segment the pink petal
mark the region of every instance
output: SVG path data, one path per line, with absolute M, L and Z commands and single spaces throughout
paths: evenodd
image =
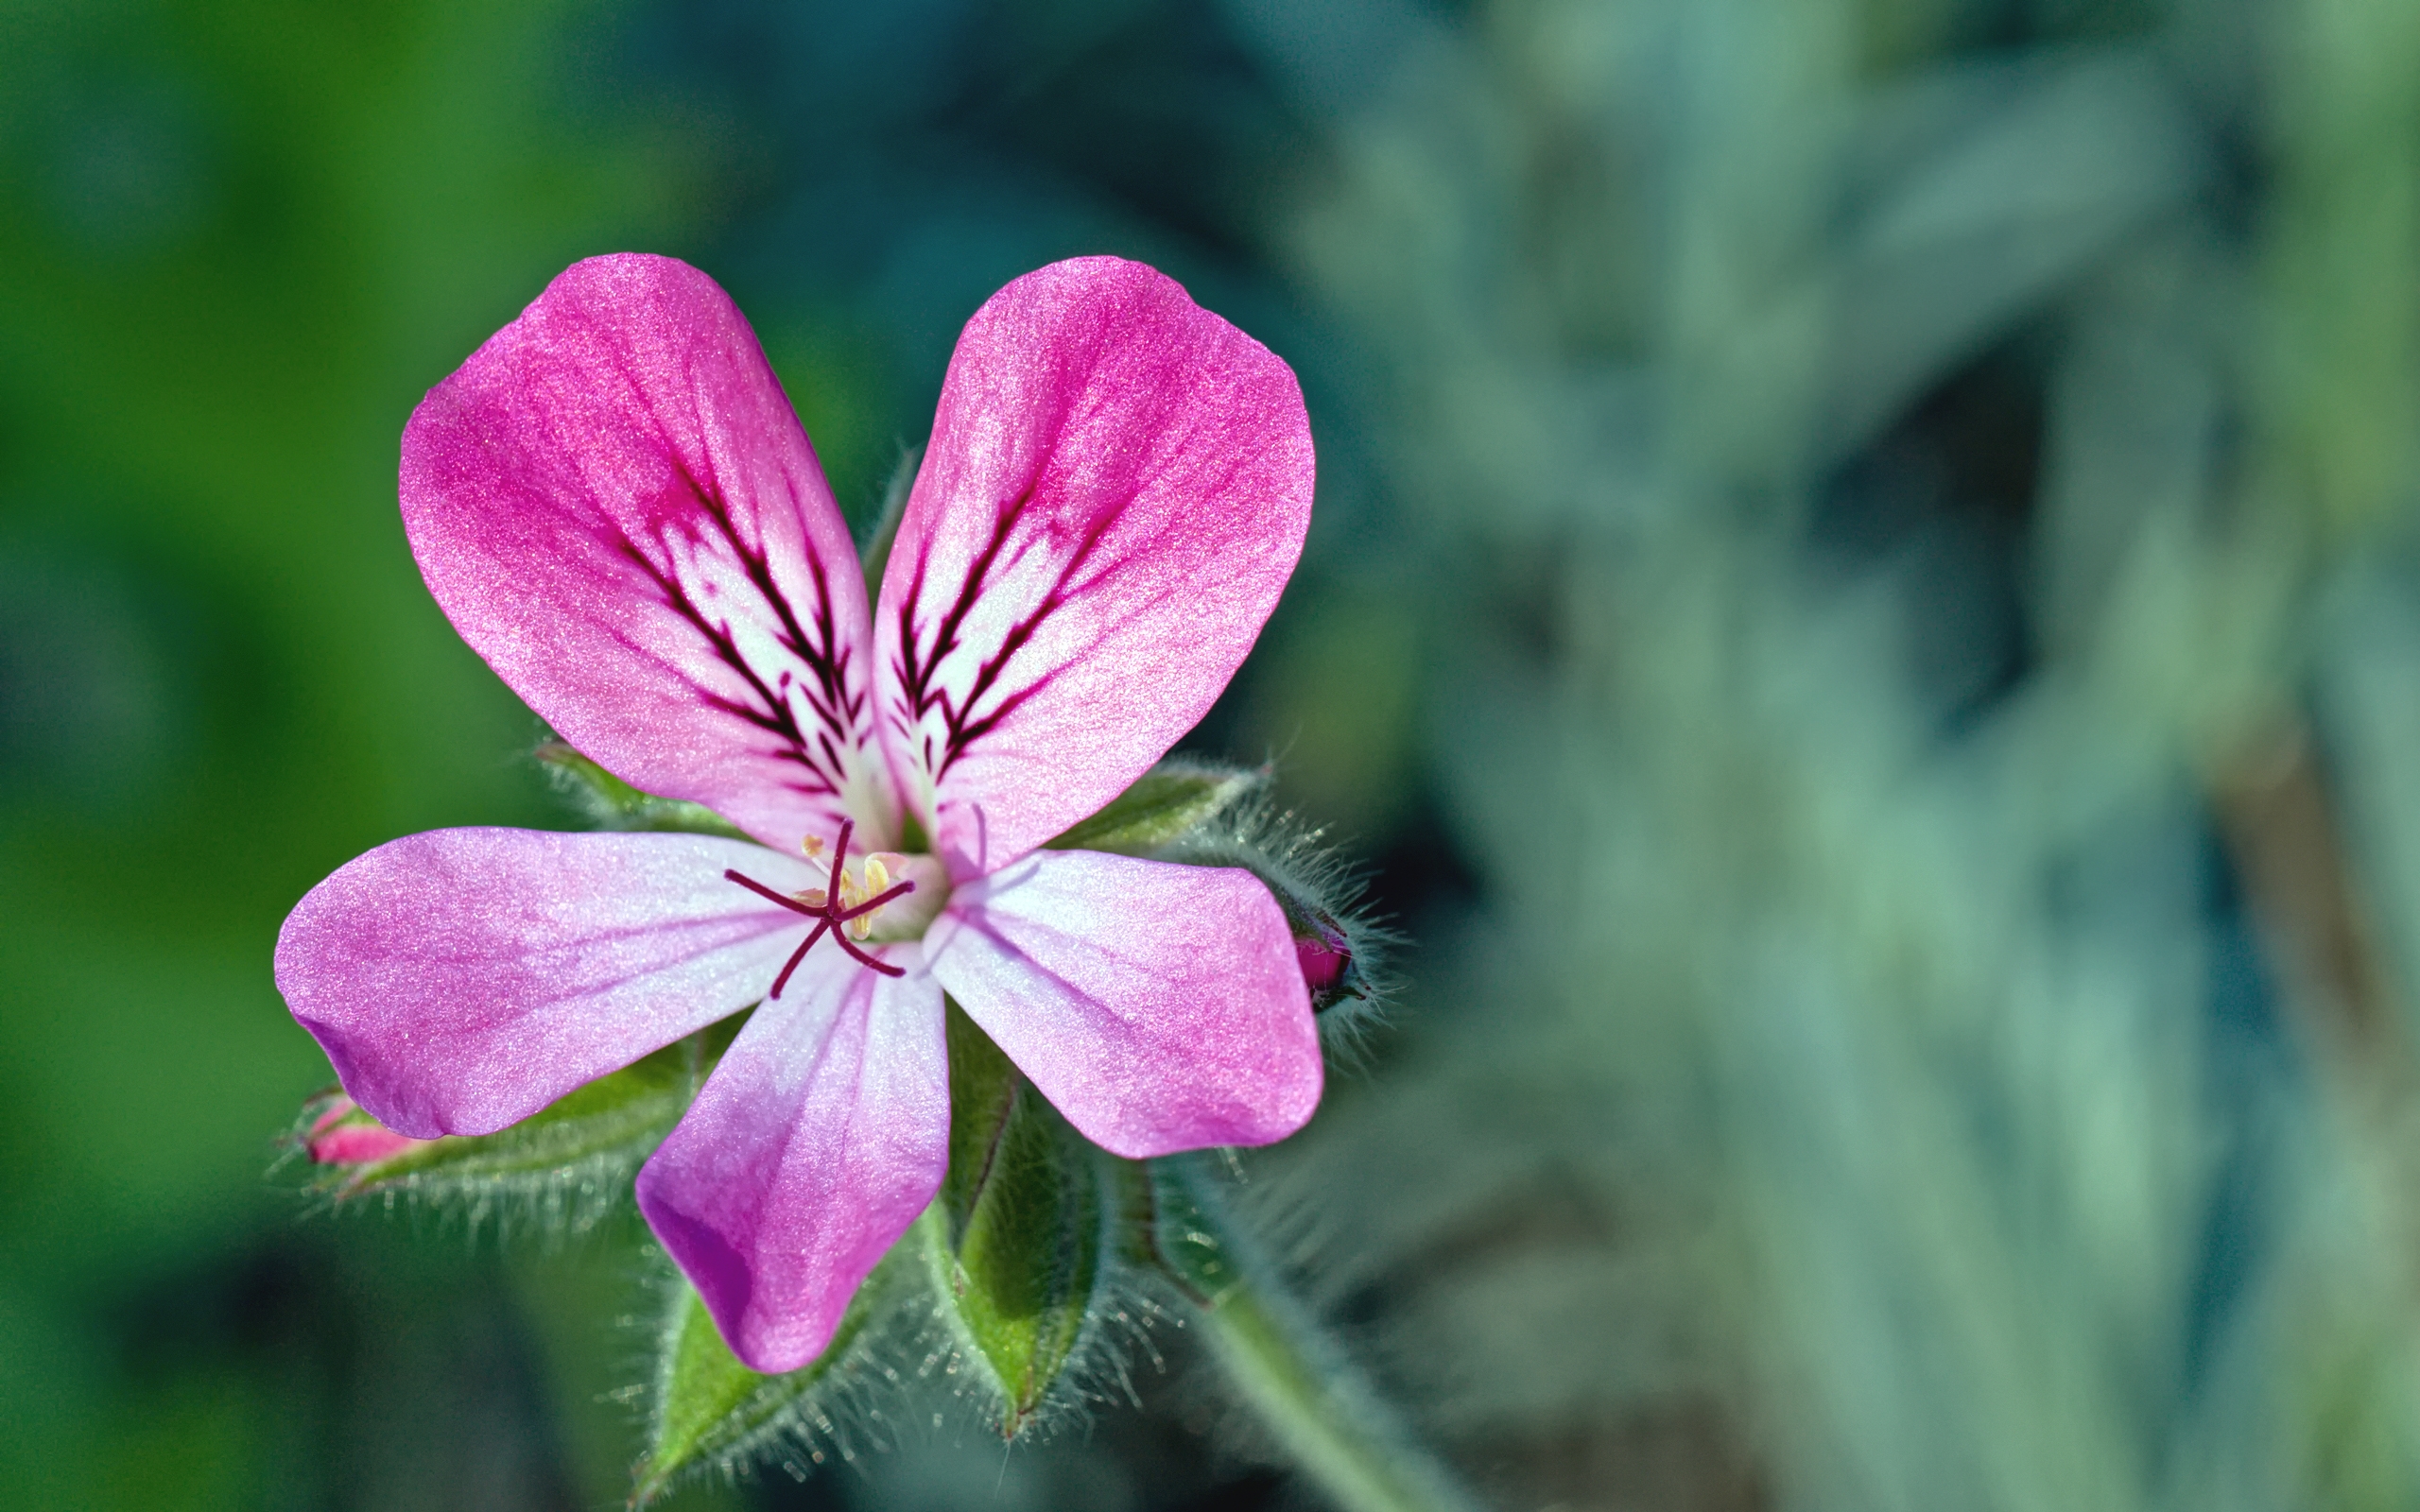
M 959 889 L 924 943 L 933 974 L 1042 1092 L 1089 1139 L 1122 1157 L 1142 1158 L 1215 1145 L 1270 1143 L 1307 1121 L 1322 1092 L 1322 1069 L 1314 1020 L 1285 917 L 1265 886 L 1249 873 L 1072 850 L 1037 852 L 1006 870 Z
M 578 263 L 423 401 L 404 433 L 400 496 L 411 546 L 432 593 L 466 641 L 570 744 L 643 791 L 705 803 L 783 850 L 811 833 L 828 837 L 847 813 L 870 827 L 869 848 L 891 843 L 887 775 L 869 749 L 868 618 L 860 565 L 815 456 L 744 318 L 707 276 L 670 258 L 621 254 Z
M 857 1286 L 937 1193 L 946 1168 L 949 1109 L 941 988 L 922 971 L 913 944 L 883 947 L 884 959 L 909 968 L 905 978 L 886 978 L 819 944 L 780 998 L 763 1005 L 750 1020 L 685 1117 L 639 1174 L 636 1192 L 647 1220 L 702 1297 L 731 1349 L 752 1368 L 769 1373 L 798 1369 L 822 1352 Z
M 746 1005 L 763 994 L 807 922 L 723 879 L 732 867 L 786 891 L 813 885 L 807 864 L 738 840 L 678 833 L 554 833 L 498 829 L 458 829 L 406 836 L 357 857 L 307 894 L 285 921 L 275 954 L 275 980 L 295 1017 L 325 1049 L 349 1096 L 392 1130 L 415 1138 L 493 1132 L 535 1112 L 567 1091 Z
M 1194 305 L 1180 285 L 1143 265 L 1096 256 L 1058 263 L 1012 282 L 967 324 L 948 370 L 931 439 L 885 574 L 876 634 L 883 738 L 898 785 L 960 878 L 998 868 L 1098 809 L 1157 760 L 1210 706 L 1253 643 L 1299 555 L 1311 506 L 1314 455 L 1301 394 L 1288 365 L 1222 319 Z

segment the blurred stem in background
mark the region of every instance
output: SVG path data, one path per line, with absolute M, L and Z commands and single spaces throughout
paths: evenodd
M 1154 1262 L 1196 1308 L 1195 1321 L 1228 1386 L 1253 1415 L 1270 1442 L 1342 1512 L 1457 1512 L 1472 1504 L 1392 1407 L 1374 1392 L 1361 1371 L 1278 1278 L 1273 1263 L 1190 1160 L 1125 1168 L 1129 1181 L 1143 1183 L 1155 1216 Z

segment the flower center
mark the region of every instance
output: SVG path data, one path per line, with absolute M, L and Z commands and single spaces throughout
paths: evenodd
M 893 883 L 907 880 L 893 875 L 905 868 L 908 857 L 891 851 L 868 854 L 855 874 L 848 868 L 844 854 L 835 868 L 840 919 L 845 920 L 847 932 L 859 942 L 873 937 L 875 922 L 885 905 L 899 895 Z M 811 888 L 790 895 L 812 909 L 824 910 L 833 888 Z M 821 859 L 826 848 L 819 837 L 809 836 L 804 842 L 803 849 L 810 859 Z M 911 882 L 905 890 L 914 890 Z
M 856 961 L 879 973 L 895 977 L 905 975 L 904 969 L 887 963 L 860 949 L 856 942 L 870 939 L 875 919 L 885 905 L 915 890 L 915 881 L 891 882 L 891 870 L 904 866 L 907 858 L 883 852 L 868 856 L 854 875 L 846 860 L 855 822 L 844 820 L 835 845 L 828 885 L 787 895 L 731 868 L 724 876 L 782 906 L 817 920 L 815 927 L 790 956 L 774 981 L 768 998 L 778 998 L 806 952 L 829 931 L 836 943 Z M 825 848 L 820 838 L 808 836 L 803 846 L 809 859 L 820 859 Z

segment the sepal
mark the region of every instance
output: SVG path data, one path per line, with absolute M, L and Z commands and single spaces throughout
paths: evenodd
M 743 1013 L 574 1091 L 523 1122 L 491 1135 L 414 1140 L 389 1131 L 334 1090 L 307 1103 L 288 1143 L 314 1161 L 310 1191 L 342 1204 L 372 1196 L 461 1209 L 475 1226 L 527 1217 L 546 1230 L 584 1230 L 628 1201 L 633 1174 L 679 1120 L 745 1018 Z
M 1153 1272 L 1172 1282 L 1196 1306 L 1214 1309 L 1242 1279 L 1236 1261 L 1220 1236 L 1226 1227 L 1195 1169 L 1200 1156 L 1173 1156 L 1143 1160 L 1116 1160 L 1112 1177 L 1118 1204 L 1122 1260 L 1134 1268 Z
M 744 831 L 702 804 L 662 798 L 640 791 L 562 740 L 548 740 L 531 753 L 546 769 L 557 790 L 566 796 L 597 829 L 626 831 L 664 831 L 704 833 L 742 839 L 752 838 Z
M 1186 759 L 1162 761 L 1098 813 L 1046 843 L 1049 849 L 1096 850 L 1135 856 L 1150 856 L 1184 842 L 1225 815 L 1258 799 L 1267 790 L 1271 775 L 1269 768 L 1239 769 Z
M 1078 1136 L 954 1002 L 947 1007 L 952 1110 L 950 1166 L 941 1194 L 916 1228 L 943 1327 L 1003 1438 L 1014 1439 L 1059 1403 L 1062 1381 L 1082 1357 L 1094 1335 L 1095 1303 L 1110 1280 L 1112 1228 L 1103 1177 L 1107 1158 Z
M 786 1458 L 813 1465 L 854 1454 L 846 1427 L 858 1407 L 845 1399 L 856 1384 L 878 1368 L 875 1353 L 881 1331 L 872 1325 L 903 1291 L 904 1278 L 917 1263 L 908 1245 L 894 1249 L 860 1287 L 823 1352 L 805 1367 L 778 1375 L 760 1375 L 740 1362 L 726 1344 L 695 1289 L 675 1271 L 659 1345 L 646 1453 L 634 1469 L 631 1507 L 644 1506 L 698 1474 L 716 1471 L 731 1477 L 758 1463 Z

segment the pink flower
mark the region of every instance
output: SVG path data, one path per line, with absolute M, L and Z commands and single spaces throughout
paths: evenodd
M 856 555 L 810 447 L 743 317 L 712 280 L 675 260 L 625 254 L 578 264 L 425 399 L 404 433 L 400 495 L 410 546 L 436 598 L 467 642 L 568 742 L 640 790 L 708 805 L 756 837 L 457 829 L 405 837 L 354 859 L 302 900 L 280 935 L 277 984 L 360 1107 L 408 1138 L 497 1131 L 600 1074 L 762 1000 L 688 1113 L 638 1176 L 641 1209 L 743 1360 L 765 1372 L 798 1368 L 822 1350 L 855 1288 L 936 1193 L 946 1165 L 945 991 L 1086 1137 L 1128 1158 L 1281 1139 L 1307 1120 L 1322 1087 L 1316 1029 L 1285 917 L 1250 873 L 1038 847 L 1121 793 L 1202 715 L 1253 644 L 1297 558 L 1310 510 L 1314 456 L 1300 392 L 1288 366 L 1147 266 L 1106 257 L 1061 262 L 1009 284 L 965 327 L 872 614 Z

